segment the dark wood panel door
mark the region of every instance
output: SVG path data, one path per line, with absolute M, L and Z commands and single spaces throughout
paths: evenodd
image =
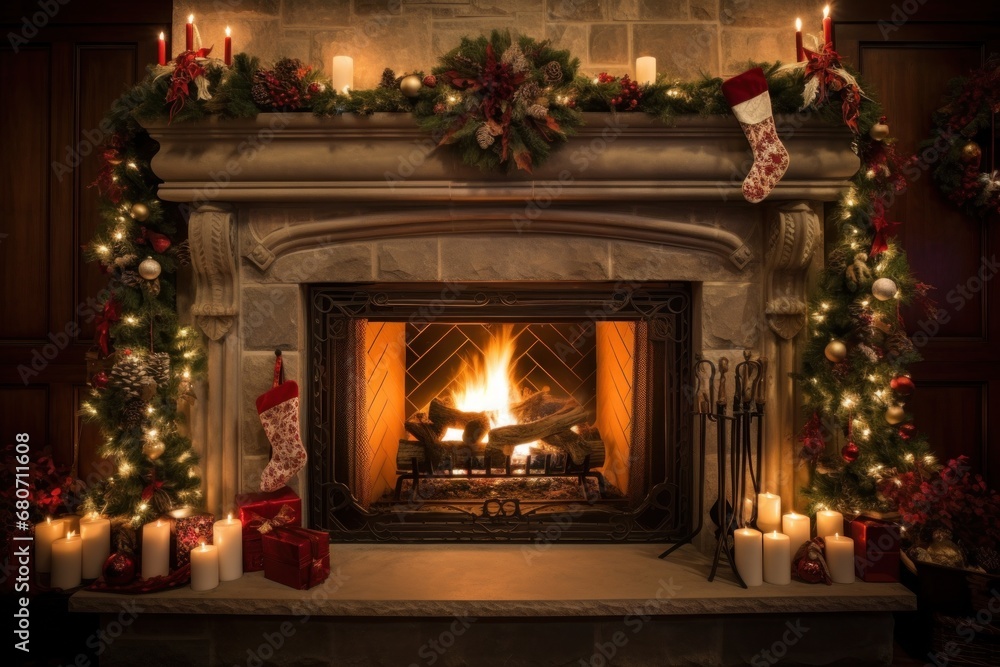
M 996 224 L 965 217 L 938 192 L 929 175 L 937 160 L 932 152 L 922 153 L 917 167 L 907 172 L 907 191 L 896 199 L 888 215 L 903 222 L 899 238 L 919 279 L 936 287 L 931 294 L 944 316 L 936 323 L 917 308 L 904 309 L 903 314 L 925 361 L 912 367 L 917 390 L 909 402 L 919 428 L 930 438 L 934 451 L 943 460 L 965 453 L 993 486 L 1000 486 L 1000 361 L 1000 280 L 982 279 L 991 276 L 1000 248 Z M 929 11 L 897 24 L 884 21 L 892 12 L 891 2 L 840 2 L 837 13 L 848 18 L 837 26 L 837 50 L 856 66 L 882 102 L 900 152 L 916 153 L 921 142 L 931 135 L 931 114 L 942 106 L 950 80 L 982 65 L 990 53 L 1000 51 L 1000 35 L 995 8 L 988 3 L 949 4 L 949 12 Z
M 155 61 L 158 31 L 170 31 L 172 2 L 133 3 L 124 14 L 119 3 L 88 3 L 84 22 L 79 11 L 63 11 L 24 43 L 7 40 L 0 46 L 0 79 L 7 94 L 0 108 L 0 142 L 7 158 L 0 165 L 0 276 L 0 405 L 0 443 L 12 442 L 14 433 L 29 432 L 34 447 L 51 446 L 57 462 L 75 465 L 78 476 L 85 478 L 97 468 L 98 435 L 82 425 L 77 413 L 88 392 L 84 355 L 93 346 L 94 299 L 107 283 L 95 265 L 83 262 L 81 246 L 90 239 L 98 223 L 97 191 L 90 187 L 100 166 L 99 155 L 108 129 L 100 123 L 113 101 L 144 75 L 146 65 Z M 2 33 L 22 34 L 20 16 L 34 3 L 8 3 L 0 13 Z

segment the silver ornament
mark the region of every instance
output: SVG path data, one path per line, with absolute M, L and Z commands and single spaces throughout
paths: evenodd
M 898 287 L 894 281 L 888 278 L 879 278 L 872 284 L 872 293 L 874 297 L 880 301 L 886 301 L 895 297 L 898 291 Z
M 161 273 L 162 269 L 161 264 L 151 257 L 148 257 L 139 264 L 138 269 L 139 275 L 146 280 L 155 280 Z

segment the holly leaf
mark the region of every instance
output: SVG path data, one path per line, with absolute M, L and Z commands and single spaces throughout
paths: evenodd
M 532 160 L 530 152 L 526 150 L 515 152 L 513 155 L 515 162 L 519 169 L 521 169 L 529 173 L 532 173 Z

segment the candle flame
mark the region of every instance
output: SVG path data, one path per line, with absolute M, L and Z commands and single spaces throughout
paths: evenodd
M 69 539 L 73 539 L 71 538 L 75 537 L 75 531 L 69 531 L 67 534 L 66 538 Z
M 47 524 L 51 524 L 51 517 L 46 517 L 46 522 Z
M 226 38 L 231 36 L 231 31 L 229 26 L 228 25 L 225 29 Z
M 231 522 L 233 517 L 231 511 L 228 515 L 227 520 Z
M 802 27 L 802 23 L 801 18 L 796 18 L 795 24 L 796 28 L 796 31 L 801 31 Z
M 156 527 L 162 527 L 162 521 L 161 519 L 157 519 L 156 525 L 158 526 Z
M 189 24 L 193 23 L 194 19 L 194 15 L 193 14 L 189 14 L 188 18 L 188 22 Z
M 163 31 L 162 30 L 159 34 L 159 39 L 160 41 L 164 41 L 165 39 L 165 35 Z
M 200 541 L 200 546 L 203 551 L 206 550 L 206 544 L 204 541 Z
M 839 533 L 835 533 L 835 538 L 840 538 Z
M 831 6 L 827 5 L 824 7 L 823 14 L 823 18 L 825 19 L 829 17 L 830 11 L 830 7 Z

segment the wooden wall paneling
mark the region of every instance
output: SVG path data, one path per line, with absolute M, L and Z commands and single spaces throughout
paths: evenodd
M 19 433 L 26 433 L 30 436 L 29 445 L 38 446 L 49 441 L 48 426 L 48 418 L 49 407 L 48 392 L 45 387 L 34 387 L 28 388 L 18 385 L 0 385 L 0 442 L 5 446 L 14 442 L 14 436 Z

